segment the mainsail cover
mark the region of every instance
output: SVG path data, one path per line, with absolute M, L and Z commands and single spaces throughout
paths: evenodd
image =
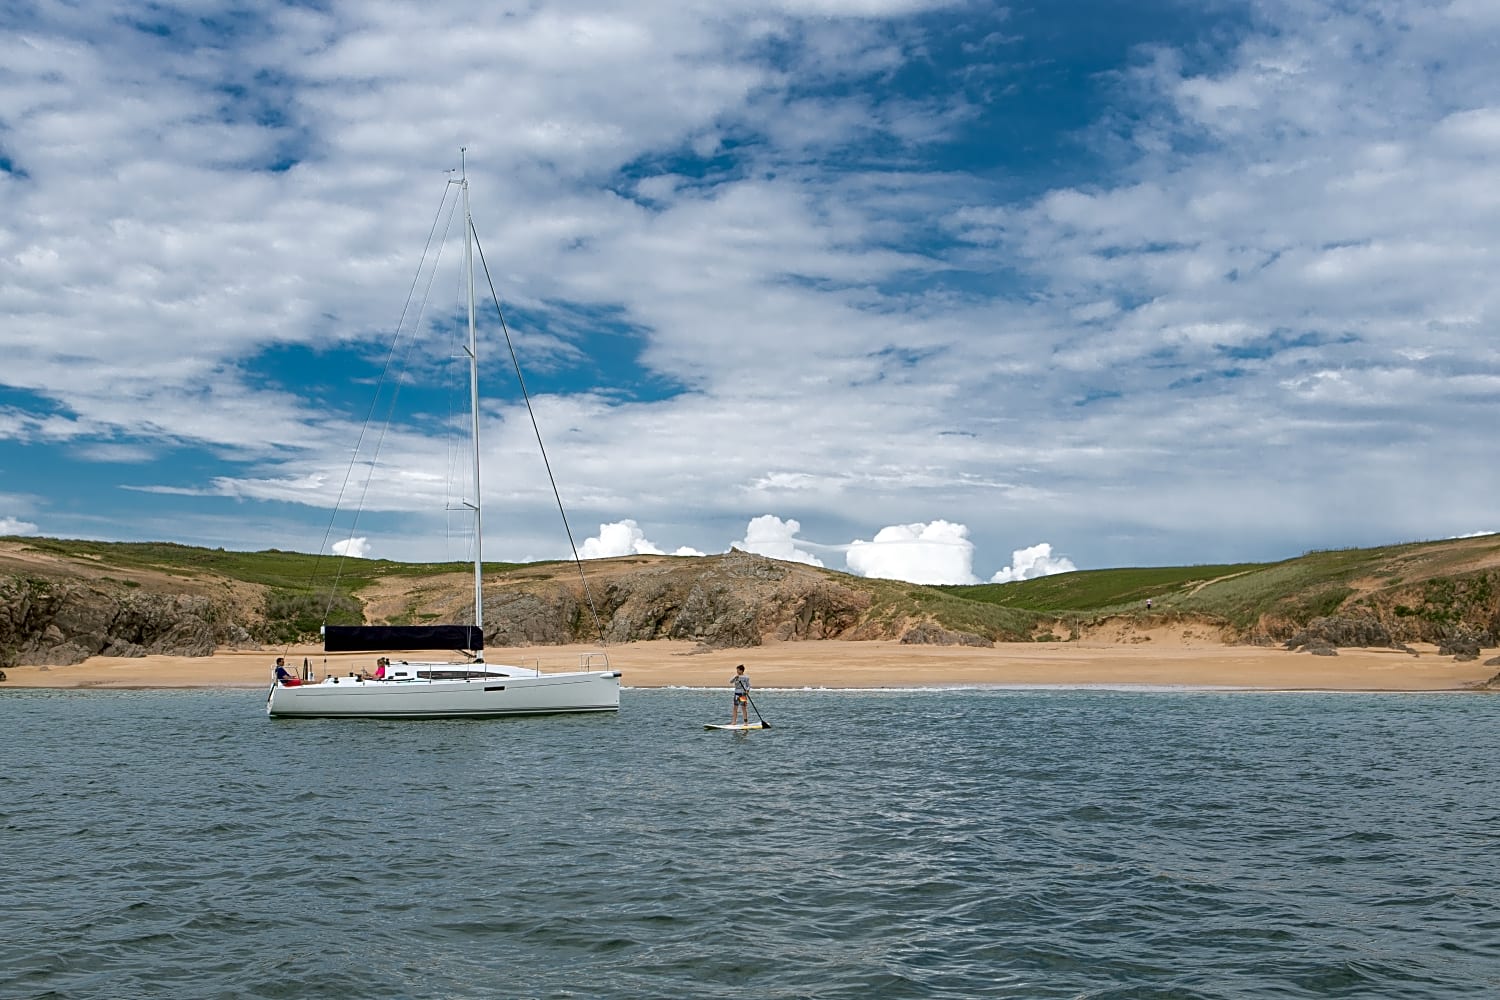
M 328 625 L 323 628 L 324 652 L 359 652 L 383 650 L 463 650 L 476 652 L 483 649 L 483 631 L 476 625 L 382 626 L 342 626 Z

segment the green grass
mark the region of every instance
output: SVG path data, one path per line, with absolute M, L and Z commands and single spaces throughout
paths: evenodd
M 1086 612 L 1096 613 L 1111 610 L 1136 610 L 1151 598 L 1156 605 L 1170 597 L 1180 597 L 1208 581 L 1261 569 L 1261 564 L 1230 564 L 1182 567 L 1135 568 L 1072 572 L 1012 583 L 940 587 L 942 591 L 965 599 L 1039 613 Z
M 1040 617 L 1030 609 L 1020 609 L 993 602 L 978 601 L 950 592 L 953 588 L 919 586 L 895 581 L 867 580 L 861 582 L 872 595 L 872 617 L 882 621 L 902 620 L 915 614 L 927 614 L 943 626 L 955 631 L 967 632 L 999 640 L 1017 641 L 1027 638 Z
M 266 621 L 266 634 L 260 637 L 263 641 L 290 642 L 315 637 L 322 624 L 357 624 L 363 622 L 363 606 L 356 593 L 377 580 L 394 576 L 417 577 L 472 572 L 472 563 L 416 563 L 323 556 L 274 549 L 251 552 L 198 547 L 164 542 L 110 542 L 13 536 L 5 540 L 19 542 L 34 550 L 98 562 L 108 568 L 151 570 L 185 578 L 213 574 L 267 588 L 263 611 Z M 504 573 L 524 565 L 512 563 L 485 563 L 485 573 Z
M 164 542 L 124 543 L 11 536 L 5 540 L 19 542 L 38 551 L 98 560 L 115 567 L 151 569 L 173 574 L 212 572 L 237 580 L 300 591 L 337 576 L 357 588 L 382 578 L 393 576 L 419 577 L 471 571 L 472 562 L 416 563 L 326 556 L 273 549 L 252 552 L 196 547 Z M 486 562 L 485 572 L 505 572 L 527 564 Z
M 1348 584 L 1352 578 L 1368 573 L 1373 560 L 1348 554 L 1316 553 L 1291 561 L 1265 564 L 1224 564 L 1183 567 L 1135 568 L 1075 572 L 1013 583 L 943 588 L 963 598 L 1067 618 L 1107 614 L 1144 612 L 1147 599 L 1156 613 L 1178 612 L 1214 618 L 1241 629 L 1251 628 L 1264 614 L 1304 620 L 1334 613 L 1353 592 Z
M 926 616 L 945 627 L 999 640 L 1028 638 L 1049 624 L 1060 637 L 1094 617 L 1116 614 L 1145 615 L 1147 599 L 1154 615 L 1180 614 L 1216 620 L 1247 634 L 1268 620 L 1300 622 L 1349 610 L 1350 604 L 1381 603 L 1392 616 L 1439 626 L 1476 625 L 1500 632 L 1500 571 L 1474 570 L 1474 565 L 1500 557 L 1500 535 L 1363 549 L 1319 550 L 1276 563 L 1215 564 L 1181 567 L 1144 567 L 1081 571 L 1013 583 L 964 586 L 926 586 L 828 573 L 843 585 L 858 587 L 871 595 L 870 621 L 895 624 Z M 468 562 L 412 563 L 322 556 L 277 550 L 245 552 L 162 543 L 118 543 L 24 537 L 6 539 L 40 551 L 97 562 L 103 574 L 137 567 L 189 578 L 210 574 L 267 587 L 265 612 L 276 635 L 310 636 L 324 620 L 337 623 L 362 621 L 359 591 L 382 578 L 469 573 Z M 553 563 L 485 563 L 485 574 L 523 576 Z M 405 619 L 414 622 L 427 618 L 414 608 Z
M 1362 592 L 1418 586 L 1422 591 L 1422 606 L 1409 612 L 1435 622 L 1476 618 L 1493 602 L 1495 590 L 1487 575 L 1466 569 L 1476 557 L 1492 556 L 1500 546 L 1500 539 L 1493 537 L 1359 549 L 1319 550 L 1279 562 L 1080 571 L 1013 583 L 939 588 L 955 597 L 1069 619 L 1119 613 L 1142 613 L 1149 598 L 1154 613 L 1173 612 L 1216 619 L 1245 632 L 1267 617 L 1301 622 L 1346 611 L 1351 599 Z

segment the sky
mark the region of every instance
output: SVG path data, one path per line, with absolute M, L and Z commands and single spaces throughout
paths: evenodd
M 446 389 L 462 321 L 461 279 L 418 269 L 433 231 L 455 235 L 451 180 L 467 176 L 475 227 L 529 395 L 534 430 L 492 305 L 480 302 L 484 557 L 517 561 L 604 555 L 748 551 L 917 584 L 1003 582 L 1076 569 L 1285 560 L 1315 549 L 1379 545 L 1493 531 L 1500 478 L 1492 430 L 1500 397 L 1500 5 L 1487 1 L 1069 0 L 1013 6 L 957 0 L 644 0 L 616 2 L 38 2 L 0 4 L 0 534 L 320 551 L 405 560 L 468 559 L 461 407 Z

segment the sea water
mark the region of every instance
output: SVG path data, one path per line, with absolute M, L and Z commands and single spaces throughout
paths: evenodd
M 0 693 L 0 997 L 946 997 L 1083 998 L 1500 997 L 1500 698 L 1477 695 L 1380 695 L 1071 690 L 759 691 L 754 702 L 774 728 L 750 733 L 704 732 L 702 723 L 729 721 L 723 692 L 626 690 L 619 715 L 424 722 L 268 720 L 256 690 Z

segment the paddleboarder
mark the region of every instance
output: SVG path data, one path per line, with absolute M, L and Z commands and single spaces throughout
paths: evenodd
M 749 704 L 750 678 L 746 675 L 744 664 L 736 666 L 736 675 L 731 679 L 733 708 L 732 724 L 742 722 L 749 725 Z

